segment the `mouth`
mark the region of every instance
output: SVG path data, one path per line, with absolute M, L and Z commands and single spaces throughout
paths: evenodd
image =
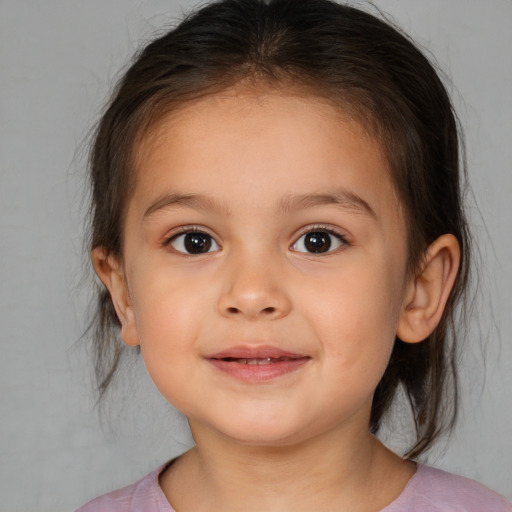
M 225 375 L 246 383 L 258 383 L 275 379 L 296 371 L 305 366 L 311 359 L 311 357 L 303 354 L 288 352 L 283 351 L 274 347 L 261 347 L 235 347 L 222 352 L 207 356 L 206 359 L 210 364 Z

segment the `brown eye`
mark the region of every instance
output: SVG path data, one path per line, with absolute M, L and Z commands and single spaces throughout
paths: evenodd
M 345 242 L 344 238 L 341 235 L 324 230 L 324 231 L 317 230 L 306 233 L 299 238 L 292 247 L 292 249 L 298 252 L 318 254 L 330 252 L 342 246 Z
M 208 234 L 200 232 L 188 232 L 173 237 L 170 243 L 171 247 L 178 252 L 194 255 L 204 254 L 210 252 L 218 251 L 220 248 L 213 238 Z

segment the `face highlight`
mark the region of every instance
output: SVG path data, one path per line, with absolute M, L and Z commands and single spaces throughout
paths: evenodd
M 127 210 L 122 273 L 126 293 L 122 335 L 127 344 L 139 344 L 147 369 L 163 396 L 188 416 L 192 429 L 206 429 L 243 443 L 278 445 L 296 442 L 336 429 L 367 428 L 373 393 L 386 367 L 403 309 L 407 277 L 407 252 L 406 231 L 386 160 L 379 145 L 358 126 L 320 99 L 272 93 L 265 95 L 228 91 L 188 105 L 162 122 L 139 148 L 136 185 Z

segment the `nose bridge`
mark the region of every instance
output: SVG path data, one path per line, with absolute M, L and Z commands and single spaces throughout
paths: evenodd
M 286 291 L 283 279 L 283 270 L 278 255 L 266 251 L 261 250 L 240 250 L 230 255 L 225 264 L 225 286 L 219 298 L 219 308 L 222 315 L 235 316 L 243 316 L 251 319 L 260 317 L 277 318 L 287 315 L 291 307 L 291 303 Z

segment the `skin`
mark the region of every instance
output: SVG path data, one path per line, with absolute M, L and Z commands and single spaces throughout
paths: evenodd
M 148 371 L 163 396 L 187 416 L 197 445 L 164 472 L 159 483 L 169 500 L 179 512 L 221 510 L 325 510 L 378 511 L 397 497 L 416 468 L 391 452 L 367 432 L 373 393 L 385 369 L 397 333 L 404 341 L 415 342 L 425 339 L 438 322 L 458 268 L 458 245 L 451 235 L 443 235 L 427 251 L 424 269 L 413 279 L 407 273 L 406 225 L 381 147 L 357 124 L 321 99 L 275 91 L 260 92 L 232 89 L 183 107 L 159 124 L 138 148 L 135 189 L 127 209 L 122 260 L 108 256 L 99 248 L 92 253 L 97 273 L 109 289 L 122 324 L 122 336 L 127 345 L 139 345 Z M 244 382 L 215 368 L 207 356 L 237 346 L 271 346 L 307 357 L 307 361 L 296 370 L 263 382 Z M 184 229 L 205 232 L 212 244 L 210 252 L 190 255 L 183 251 Z M 305 234 L 322 231 L 330 238 L 332 250 L 322 253 L 307 252 Z

